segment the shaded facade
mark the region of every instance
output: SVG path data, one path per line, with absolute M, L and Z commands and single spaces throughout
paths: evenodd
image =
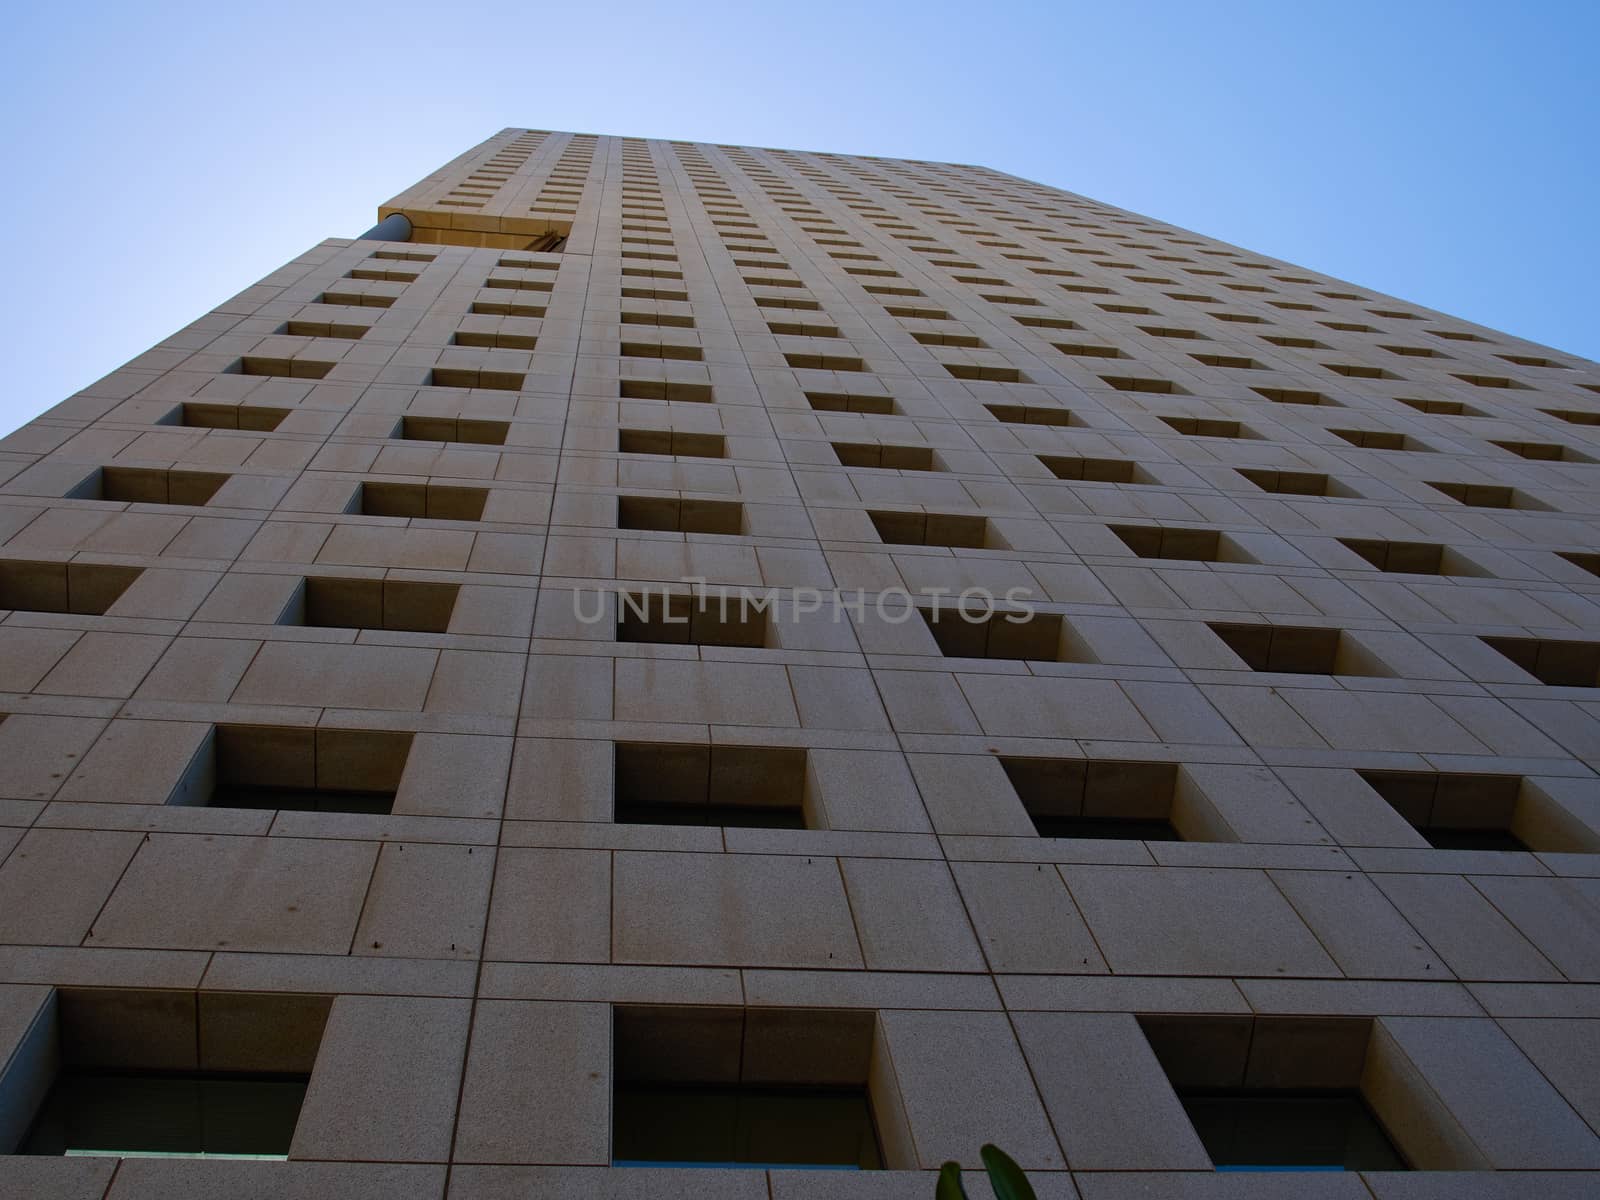
M 931 1167 L 1000 1142 L 1050 1198 L 1591 1196 L 1600 1172 L 1600 470 L 1600 367 L 1074 195 L 978 167 L 506 129 L 379 209 L 388 240 L 331 238 L 0 443 L 0 1152 L 0 1196 L 135 1199 L 170 1196 L 890 1198 L 932 1195 Z M 1226 1167 L 1349 1167 L 1336 1177 L 1234 1175 Z M 224 1156 L 120 1159 L 110 1149 Z

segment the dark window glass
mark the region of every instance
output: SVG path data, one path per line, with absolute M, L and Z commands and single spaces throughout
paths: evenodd
M 308 1077 L 123 1072 L 80 1070 L 64 1072 L 57 1078 L 19 1152 L 34 1155 L 74 1155 L 286 1157 L 308 1084 Z
M 620 1084 L 615 1093 L 614 1166 L 651 1165 L 789 1167 L 853 1170 L 882 1168 L 881 1158 L 865 1089 L 811 1089 Z
M 1352 1093 L 1299 1094 L 1276 1092 L 1196 1092 L 1182 1098 L 1188 1116 L 1218 1171 L 1332 1171 L 1405 1170 L 1407 1165 L 1359 1095 Z
M 1508 830 L 1487 828 L 1478 829 L 1429 826 L 1418 830 L 1434 848 L 1454 850 L 1507 851 L 1525 851 L 1530 848 Z

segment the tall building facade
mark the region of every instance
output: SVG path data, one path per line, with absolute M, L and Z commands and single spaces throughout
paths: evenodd
M 0 442 L 0 1151 L 0 1196 L 19 1199 L 705 1197 L 729 1200 L 931 1197 L 934 1167 L 998 1142 L 1046 1200 L 1593 1197 L 1600 1175 L 1600 367 L 1082 197 L 974 166 L 505 129 L 381 208 L 377 237 L 328 240 Z

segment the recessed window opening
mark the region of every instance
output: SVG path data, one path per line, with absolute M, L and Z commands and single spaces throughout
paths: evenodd
M 158 469 L 106 466 L 93 472 L 67 493 L 65 498 L 135 503 L 199 506 L 206 505 L 231 476 L 219 473 L 174 469 Z
M 618 429 L 618 449 L 620 453 L 647 454 L 677 457 L 695 457 L 718 458 L 726 457 L 726 440 L 724 435 L 670 430 Z
M 1006 757 L 999 761 L 1038 834 L 1047 837 L 1153 841 L 1222 840 L 1214 810 L 1190 788 L 1180 789 L 1180 772 L 1177 764 L 1101 759 L 1065 759 Z
M 619 496 L 618 501 L 618 529 L 672 531 L 687 533 L 736 535 L 744 532 L 744 508 L 739 502 L 665 497 Z
M 1547 686 L 1582 687 L 1600 687 L 1600 643 L 1563 639 L 1545 639 L 1521 637 L 1484 637 L 1480 639 Z
M 1396 1171 L 1412 1166 L 1386 1128 L 1386 1122 L 1404 1121 L 1413 1137 L 1426 1113 L 1419 1114 L 1406 1082 L 1368 1094 L 1368 1060 L 1393 1057 L 1394 1052 L 1373 1035 L 1374 1022 L 1365 1018 L 1203 1016 L 1140 1016 L 1143 1031 L 1207 1154 L 1218 1172 L 1293 1171 Z
M 265 432 L 275 430 L 291 410 L 249 405 L 231 405 L 184 402 L 163 422 L 196 428 L 234 429 Z
M 1179 1094 L 1185 1111 L 1218 1172 L 1295 1171 L 1392 1171 L 1408 1169 L 1391 1140 L 1358 1093 L 1348 1091 L 1236 1090 L 1191 1089 Z
M 1434 543 L 1386 541 L 1374 539 L 1340 538 L 1340 543 L 1361 557 L 1378 570 L 1389 573 L 1410 573 L 1443 576 L 1482 577 L 1488 573 L 1454 549 Z
M 1235 541 L 1218 530 L 1196 529 L 1155 526 L 1132 526 L 1114 525 L 1107 528 L 1140 558 L 1198 561 L 1224 563 L 1250 563 L 1255 561 L 1239 547 Z
M 391 813 L 412 743 L 412 733 L 394 731 L 219 724 L 169 800 L 170 804 L 234 808 L 386 815 Z
M 747 1167 L 876 1170 L 886 1166 L 877 1130 L 891 1101 L 870 1085 L 876 1022 L 872 1012 L 852 1010 L 751 1009 L 620 1006 L 614 1009 L 613 1166 Z
M 0 1080 L 0 1097 L 20 1118 L 33 1115 L 13 1152 L 26 1156 L 287 1159 L 332 1000 L 330 996 L 134 990 L 114 988 L 62 988 L 54 991 Z
M 369 516 L 465 521 L 477 521 L 481 518 L 488 496 L 488 489 L 426 484 L 389 482 L 367 480 L 359 484 L 350 510 Z
M 1178 433 L 1192 436 L 1237 439 L 1249 439 L 1257 436 L 1253 431 L 1234 420 L 1180 416 L 1160 416 L 1160 420 Z
M 376 578 L 309 576 L 283 623 L 328 628 L 373 629 L 428 633 L 446 633 L 459 590 L 458 584 Z
M 1437 849 L 1526 852 L 1531 846 L 1517 830 L 1541 843 L 1542 849 L 1581 849 L 1559 837 L 1549 807 L 1530 797 L 1524 805 L 1522 776 L 1501 775 L 1382 770 L 1362 770 L 1360 777 Z
M 106 564 L 0 559 L 0 610 L 103 615 L 142 572 L 142 568 Z
M 620 592 L 617 596 L 617 616 L 616 635 L 618 641 L 675 645 L 700 645 L 759 648 L 767 645 L 770 624 L 766 610 L 741 597 L 724 595 L 695 596 L 685 593 L 646 592 L 642 593 Z
M 832 442 L 831 446 L 841 466 L 905 470 L 929 471 L 939 469 L 931 447 L 870 443 Z
M 1147 484 L 1157 481 L 1133 461 L 1118 459 L 1052 455 L 1039 455 L 1038 459 L 1057 479 L 1073 482 L 1097 482 Z
M 997 420 L 1010 424 L 1042 425 L 1063 427 L 1075 424 L 1071 410 L 1059 407 L 992 404 L 987 404 L 983 407 Z
M 1334 628 L 1211 622 L 1208 627 L 1252 670 L 1261 672 L 1388 677 L 1393 673 L 1372 654 L 1341 630 Z
M 1270 469 L 1248 468 L 1236 468 L 1237 473 L 1263 491 L 1288 495 L 1335 497 L 1355 497 L 1357 493 L 1323 473 Z
M 508 422 L 461 417 L 404 416 L 392 435 L 405 440 L 491 445 L 504 445 L 510 427 Z
M 807 812 L 807 755 L 804 748 L 716 745 L 617 743 L 614 761 L 614 820 L 619 823 L 796 829 L 821 826 L 820 818 Z
M 995 548 L 996 543 L 991 540 L 988 519 L 979 515 L 947 514 L 920 512 L 869 511 L 867 515 L 881 540 L 886 543 L 900 545 L 939 546 L 970 549 Z
M 1063 640 L 1064 623 L 1061 614 L 1030 610 L 997 610 L 986 614 L 974 609 L 968 614 L 954 603 L 917 610 L 944 656 L 1014 660 L 1061 661 L 1064 649 Z

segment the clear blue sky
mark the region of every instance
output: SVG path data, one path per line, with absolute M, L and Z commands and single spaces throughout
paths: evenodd
M 831 3 L 414 3 L 108 3 L 13 7 L 0 51 L 0 136 L 7 172 L 0 199 L 9 275 L 0 303 L 12 348 L 0 399 L 0 431 L 13 427 L 123 362 L 326 236 L 353 236 L 372 222 L 378 204 L 477 141 L 508 125 L 973 162 L 1053 184 L 1591 358 L 1599 357 L 1600 182 L 1600 5 L 1588 2 L 1153 2 Z

